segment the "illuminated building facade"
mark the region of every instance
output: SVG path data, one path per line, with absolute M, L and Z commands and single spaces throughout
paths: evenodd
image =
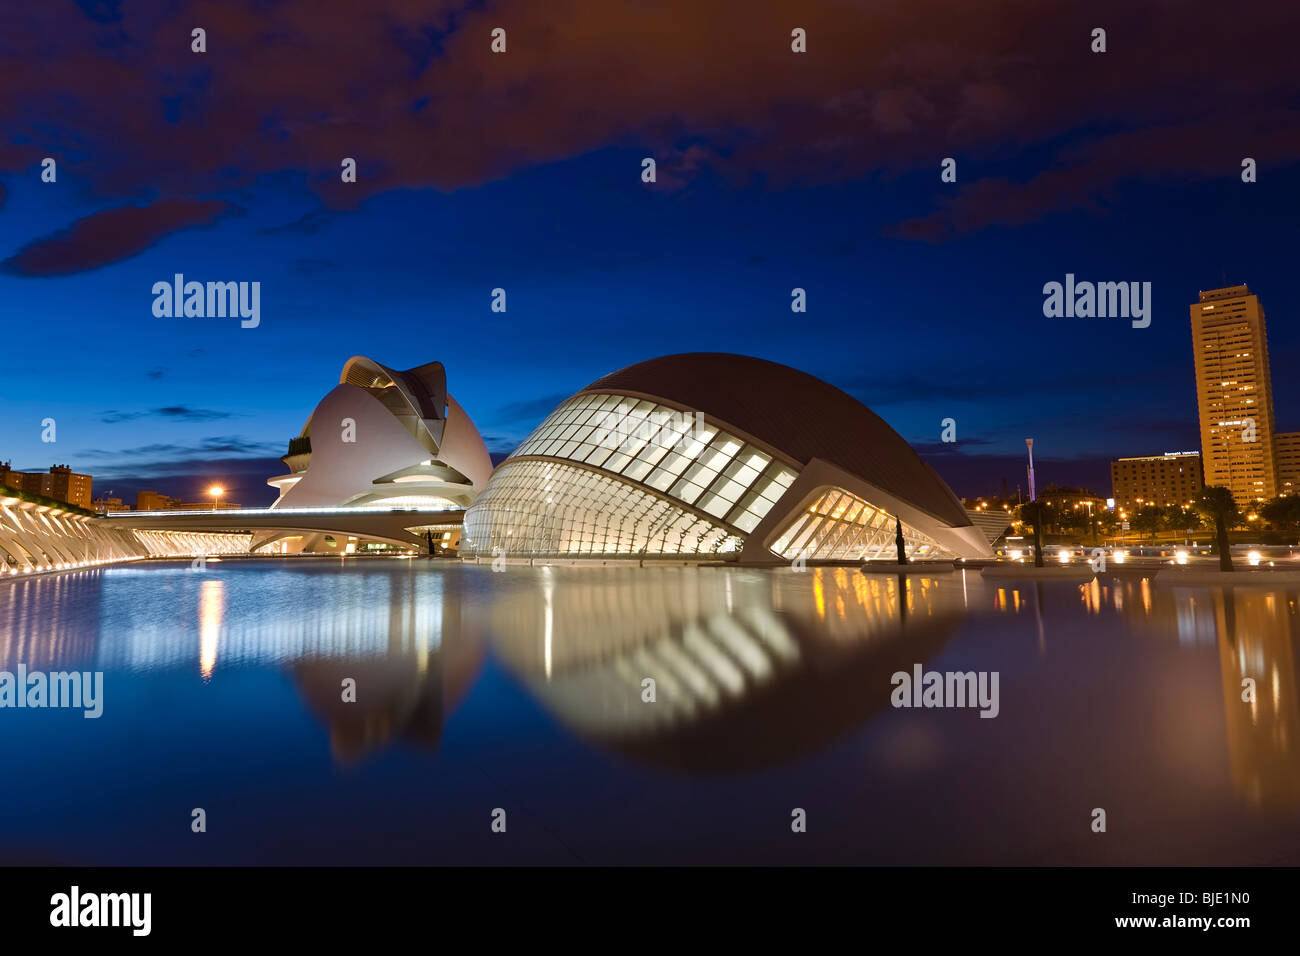
M 682 557 L 761 564 L 799 559 L 834 561 L 896 559 L 895 527 L 901 517 L 906 553 L 915 558 L 988 557 L 989 543 L 945 484 L 885 422 L 848 394 L 803 372 L 762 360 L 729 354 L 695 353 L 653 359 L 606 376 L 559 405 L 498 468 L 484 491 L 465 516 L 462 550 L 479 556 Z
M 1168 452 L 1163 455 L 1125 458 L 1111 463 L 1113 497 L 1120 508 L 1135 509 L 1149 505 L 1163 507 L 1188 505 L 1196 499 L 1204 485 L 1201 458 L 1199 452 Z
M 1274 443 L 1278 485 L 1278 493 L 1284 495 L 1300 494 L 1300 432 L 1276 433 Z
M 443 365 L 435 362 L 404 371 L 394 370 L 357 355 L 344 364 L 338 385 L 323 398 L 281 460 L 289 471 L 267 481 L 281 493 L 271 508 L 307 508 L 351 506 L 457 510 L 469 505 L 485 485 L 492 469 L 489 452 L 470 418 L 447 392 Z
M 1244 285 L 1201 292 L 1197 303 L 1190 306 L 1205 485 L 1227 486 L 1240 506 L 1279 494 L 1274 455 L 1274 409 L 1264 311 L 1257 297 Z
M 33 472 L 17 472 L 10 470 L 9 463 L 0 463 L 0 484 L 27 493 L 41 496 L 90 510 L 92 506 L 92 476 L 74 473 L 68 465 L 56 465 L 51 467 L 47 473 Z

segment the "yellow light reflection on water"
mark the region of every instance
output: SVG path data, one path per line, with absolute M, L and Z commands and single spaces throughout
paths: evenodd
M 837 617 L 841 620 L 846 620 L 846 608 L 843 596 L 843 592 L 848 589 L 848 575 L 844 568 L 837 568 L 834 575 L 834 581 L 836 588 L 836 611 Z
M 543 583 L 543 651 L 545 675 L 547 680 L 551 680 L 553 669 L 554 615 L 554 591 L 555 585 L 550 568 L 543 568 Z
M 200 673 L 205 680 L 210 678 L 214 670 L 218 651 L 220 630 L 222 623 L 225 603 L 224 582 L 219 579 L 210 579 L 202 582 L 200 588 L 198 612 L 200 639 Z

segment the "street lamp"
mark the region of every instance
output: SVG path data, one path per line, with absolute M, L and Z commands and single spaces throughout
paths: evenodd
M 1028 451 L 1028 472 L 1029 494 L 1031 502 L 1036 500 L 1035 478 L 1032 453 L 1034 442 L 1034 438 L 1026 438 L 1025 441 Z
M 223 493 L 225 489 L 217 484 L 208 489 L 208 494 L 213 497 L 214 506 L 213 511 L 218 510 L 218 500 Z
M 1026 438 L 1025 442 L 1028 450 L 1028 475 L 1029 493 L 1033 515 L 1035 567 L 1043 567 L 1041 528 L 1042 520 L 1042 505 L 1037 502 L 1036 493 L 1035 477 L 1032 454 L 1034 442 L 1034 438 Z

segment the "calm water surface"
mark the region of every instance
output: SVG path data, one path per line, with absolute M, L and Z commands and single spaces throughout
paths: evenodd
M 1293 588 L 1166 588 L 1134 573 L 1088 583 L 987 581 L 963 572 L 906 580 L 847 569 L 785 570 L 479 567 L 423 560 L 222 561 L 196 573 L 185 563 L 148 563 L 0 584 L 0 670 L 101 670 L 105 678 L 103 717 L 87 721 L 79 711 L 0 709 L 0 862 L 135 863 L 688 863 L 1227 864 L 1300 862 L 1300 724 L 1296 655 L 1300 597 Z M 927 670 L 999 672 L 1000 716 L 982 720 L 975 709 L 893 709 L 889 675 L 919 663 Z M 190 832 L 192 808 L 207 810 L 207 833 Z M 1107 809 L 1108 832 L 1090 832 L 1094 807 Z M 792 809 L 807 811 L 807 833 L 791 833 Z M 507 833 L 490 832 L 493 808 L 506 810 Z M 657 702 L 642 702 L 642 678 L 656 678 Z M 1243 677 L 1256 680 L 1256 702 L 1241 701 Z M 357 702 L 341 701 L 344 678 L 356 680 Z

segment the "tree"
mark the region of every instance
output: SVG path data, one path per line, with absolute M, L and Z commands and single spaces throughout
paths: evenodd
M 1165 509 L 1158 506 L 1147 506 L 1136 512 L 1131 519 L 1131 526 L 1137 531 L 1150 534 L 1154 542 L 1156 532 L 1165 527 Z
M 1259 512 L 1266 521 L 1275 528 L 1282 530 L 1293 530 L 1300 522 L 1300 496 L 1292 495 L 1287 495 L 1274 498 L 1264 504 L 1259 508 Z
M 1234 570 L 1231 556 L 1228 529 L 1242 523 L 1242 517 L 1233 496 L 1227 488 L 1220 486 L 1206 486 L 1194 503 L 1196 510 L 1214 524 L 1220 559 L 1220 570 L 1230 572 Z
M 1019 512 L 1021 521 L 1033 528 L 1035 567 L 1044 567 L 1042 552 L 1042 540 L 1043 524 L 1047 510 L 1043 501 L 1040 499 L 1035 501 L 1026 502 L 1020 506 Z
M 1165 509 L 1165 527 L 1170 530 L 1178 531 L 1195 530 L 1203 526 L 1202 518 L 1195 510 L 1187 507 L 1170 506 Z

